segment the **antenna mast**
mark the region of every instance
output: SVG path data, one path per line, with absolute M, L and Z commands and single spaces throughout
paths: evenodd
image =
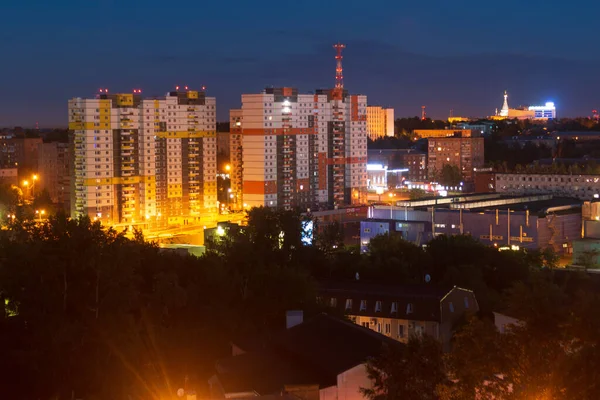
M 336 81 L 334 91 L 336 99 L 342 99 L 343 90 L 344 86 L 343 81 L 343 72 L 342 61 L 343 57 L 342 55 L 342 51 L 346 46 L 338 42 L 338 43 L 333 45 L 337 52 L 335 57 L 336 61 L 336 73 L 335 77 Z
M 426 119 L 426 106 L 421 106 L 422 110 L 421 119 L 424 120 Z

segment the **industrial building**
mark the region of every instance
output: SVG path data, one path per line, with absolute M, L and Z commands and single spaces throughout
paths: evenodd
M 140 89 L 132 93 L 112 94 L 102 88 L 94 99 L 73 98 L 68 104 L 73 162 L 71 212 L 74 217 L 85 215 L 109 225 L 115 224 L 161 226 L 172 224 L 186 224 L 216 212 L 216 103 L 215 98 L 206 96 L 205 91 L 196 91 L 178 87 L 163 97 L 155 98 L 143 98 Z
M 483 243 L 498 247 L 541 249 L 549 247 L 560 253 L 570 253 L 572 246 L 572 241 L 581 238 L 582 228 L 582 200 L 548 195 L 510 196 L 490 193 L 448 197 L 442 197 L 411 201 L 400 201 L 390 206 L 372 206 L 369 211 L 369 218 L 361 222 L 361 251 L 367 251 L 370 239 L 380 234 L 397 234 L 419 245 L 426 244 L 430 239 L 440 235 L 451 235 L 468 234 Z
M 317 90 L 314 94 L 302 94 L 294 87 L 267 88 L 258 94 L 243 94 L 241 110 L 233 110 L 230 117 L 235 126 L 231 133 L 240 136 L 239 142 L 231 138 L 232 145 L 231 156 L 234 168 L 241 168 L 241 178 L 233 182 L 232 188 L 239 190 L 241 181 L 242 194 L 234 193 L 248 207 L 264 206 L 288 209 L 299 208 L 323 209 L 365 203 L 367 194 L 367 143 L 366 120 L 367 97 L 363 95 L 351 95 L 344 89 L 341 62 L 343 45 L 334 45 L 337 51 L 336 86 L 332 89 Z
M 378 106 L 367 106 L 367 135 L 372 141 L 382 137 L 394 137 L 394 109 L 390 108 L 385 108 Z

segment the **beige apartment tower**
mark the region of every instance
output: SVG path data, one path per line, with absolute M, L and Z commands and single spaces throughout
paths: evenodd
M 372 141 L 386 136 L 390 137 L 394 137 L 394 109 L 390 108 L 383 108 L 379 106 L 367 106 L 367 135 Z
M 111 225 L 127 225 L 166 226 L 170 224 L 185 224 L 199 221 L 217 210 L 216 184 L 216 100 L 201 92 L 178 88 L 161 98 L 143 98 L 139 89 L 132 93 L 110 94 L 104 89 L 93 99 L 74 98 L 68 102 L 73 160 L 71 211 L 74 217 L 85 215 Z

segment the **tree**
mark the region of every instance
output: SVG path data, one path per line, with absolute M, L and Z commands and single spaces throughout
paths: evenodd
M 462 174 L 458 166 L 449 164 L 444 164 L 441 171 L 440 171 L 438 179 L 439 183 L 445 186 L 454 187 L 458 186 L 462 180 Z
M 392 400 L 401 399 L 430 400 L 437 399 L 436 388 L 445 382 L 446 376 L 444 369 L 443 356 L 440 343 L 429 335 L 415 335 L 410 337 L 407 345 L 390 345 L 385 347 L 381 355 L 368 361 L 366 367 L 368 375 L 372 382 L 372 388 L 361 388 L 361 393 L 370 400 Z
M 418 200 L 427 197 L 427 193 L 422 189 L 411 189 L 409 192 L 409 199 L 412 200 Z

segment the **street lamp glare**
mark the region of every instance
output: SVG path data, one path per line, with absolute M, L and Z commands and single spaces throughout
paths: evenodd
M 23 183 L 24 186 L 28 186 L 29 184 L 30 183 L 26 180 L 24 180 Z

